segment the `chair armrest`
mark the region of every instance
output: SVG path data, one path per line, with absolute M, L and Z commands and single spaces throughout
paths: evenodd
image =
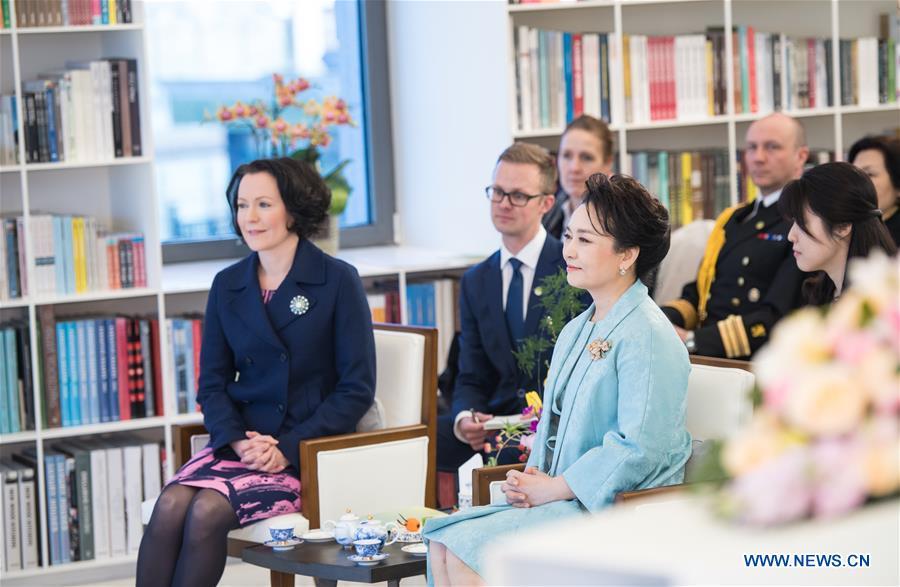
M 185 424 L 183 425 L 173 425 L 174 460 L 174 470 L 177 470 L 192 457 L 191 447 L 191 437 L 197 435 L 207 434 L 207 431 L 202 424 Z
M 318 528 L 321 522 L 319 504 L 318 469 L 317 454 L 321 452 L 368 446 L 416 438 L 425 436 L 430 438 L 428 425 L 422 424 L 366 432 L 340 435 L 303 440 L 299 446 L 301 469 L 301 512 L 309 520 L 310 528 Z M 425 497 L 427 506 L 429 497 L 435 494 L 435 464 L 429 459 L 426 481 L 426 490 Z
M 487 505 L 490 503 L 490 491 L 489 487 L 491 482 L 505 480 L 507 472 L 513 470 L 524 471 L 526 465 L 522 464 L 514 464 L 489 467 L 484 467 L 473 470 L 472 486 L 473 490 L 472 501 L 472 506 Z
M 691 355 L 690 360 L 691 364 L 703 365 L 716 367 L 733 368 L 740 369 L 746 371 L 753 372 L 751 362 L 747 361 L 697 355 Z
M 685 491 L 690 485 L 682 483 L 666 486 L 629 491 L 620 492 L 616 494 L 614 502 L 618 504 L 624 503 L 655 496 L 669 494 L 674 495 Z

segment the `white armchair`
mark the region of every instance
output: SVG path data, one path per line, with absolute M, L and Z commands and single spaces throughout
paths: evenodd
M 302 441 L 299 446 L 301 466 L 301 513 L 271 518 L 231 532 L 229 536 L 229 555 L 238 556 L 244 547 L 269 540 L 268 528 L 271 523 L 293 520 L 297 534 L 319 526 L 323 520 L 338 518 L 349 506 L 359 515 L 412 506 L 434 507 L 436 448 L 437 331 L 433 329 L 386 324 L 375 324 L 377 417 L 364 419 L 377 429 Z M 207 444 L 208 436 L 202 425 L 181 426 L 176 437 L 176 464 L 180 465 Z M 148 523 L 156 499 L 144 502 L 142 512 L 144 524 Z M 374 476 L 380 483 L 355 483 L 362 476 Z
M 692 367 L 688 382 L 686 414 L 686 427 L 693 439 L 692 454 L 685 468 L 689 472 L 698 456 L 703 454 L 703 442 L 710 440 L 725 439 L 741 429 L 751 418 L 753 410 L 751 394 L 755 384 L 755 377 L 748 362 L 697 356 L 691 356 Z M 621 502 L 679 490 L 684 485 L 673 485 L 649 489 L 626 492 L 617 495 L 616 501 Z

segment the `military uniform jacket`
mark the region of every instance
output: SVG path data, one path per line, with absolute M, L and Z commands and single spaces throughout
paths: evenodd
M 791 225 L 781 217 L 777 205 L 761 206 L 754 217 L 746 220 L 755 207 L 752 203 L 736 209 L 724 225 L 724 242 L 715 259 L 715 271 L 705 310 L 701 316 L 698 280 L 686 285 L 681 298 L 664 304 L 662 310 L 675 325 L 695 331 L 696 353 L 700 355 L 733 358 L 749 358 L 767 339 L 774 324 L 785 314 L 801 305 L 800 291 L 805 274 L 797 267 L 787 235 Z

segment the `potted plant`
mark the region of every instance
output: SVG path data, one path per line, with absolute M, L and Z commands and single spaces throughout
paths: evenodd
M 343 99 L 332 96 L 326 97 L 320 101 L 314 98 L 304 99 L 303 94 L 312 87 L 309 81 L 300 77 L 286 82 L 281 74 L 273 74 L 273 95 L 268 104 L 261 100 L 250 102 L 236 101 L 233 105 L 221 105 L 214 115 L 207 115 L 207 120 L 214 120 L 234 129 L 241 129 L 250 133 L 258 158 L 275 157 L 290 157 L 304 161 L 316 168 L 331 191 L 331 204 L 329 210 L 329 221 L 322 238 L 318 243 L 328 254 L 335 254 L 338 247 L 338 217 L 344 211 L 352 188 L 343 173 L 350 160 L 343 160 L 325 173 L 321 167 L 321 149 L 327 148 L 332 141 L 331 130 L 337 126 L 356 126 Z

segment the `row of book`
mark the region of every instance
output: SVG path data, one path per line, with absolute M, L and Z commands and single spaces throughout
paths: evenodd
M 109 25 L 131 23 L 133 19 L 131 0 L 15 0 L 16 26 L 20 28 L 92 25 Z M 2 12 L 2 28 L 12 28 L 12 18 L 10 0 L 1 0 L 0 5 Z
M 136 439 L 124 439 L 112 442 L 96 440 L 70 441 L 54 445 L 43 453 L 46 520 L 38 522 L 36 477 L 37 453 L 32 447 L 13 455 L 13 460 L 0 464 L 3 481 L 2 497 L 4 513 L 17 515 L 5 515 L 0 530 L 3 534 L 3 570 L 8 571 L 33 568 L 40 564 L 40 532 L 46 533 L 51 565 L 121 556 L 137 553 L 142 535 L 141 507 L 142 501 L 158 497 L 162 486 L 164 455 L 159 444 L 142 442 Z
M 633 177 L 641 183 L 666 206 L 670 214 L 670 223 L 674 228 L 688 224 L 692 221 L 707 218 L 713 219 L 730 204 L 729 155 L 726 149 L 677 152 L 673 151 L 641 151 L 628 153 Z
M 142 234 L 129 232 L 108 233 L 95 218 L 89 217 L 41 214 L 29 217 L 36 265 L 31 280 L 25 270 L 23 218 L 6 218 L 0 225 L 0 299 L 16 298 L 27 294 L 30 288 L 37 295 L 84 293 L 90 291 L 147 287 L 147 274 L 144 238 Z
M 523 131 L 561 126 L 583 112 L 609 121 L 641 124 L 663 120 L 692 121 L 728 113 L 726 34 L 721 27 L 708 29 L 706 33 L 668 36 L 622 35 L 622 59 L 618 59 L 617 34 L 570 33 L 519 26 L 516 33 L 516 85 L 518 128 Z M 733 108 L 736 114 L 821 108 L 835 106 L 832 39 L 802 38 L 756 31 L 753 27 L 739 26 L 732 31 Z M 874 106 L 896 102 L 900 93 L 900 58 L 895 37 L 841 40 L 838 49 L 840 72 L 840 98 L 843 105 Z M 610 103 L 610 76 L 620 75 L 624 85 L 624 105 Z
M 163 411 L 161 365 L 159 357 L 160 339 L 158 320 L 117 316 L 92 317 L 75 320 L 55 320 L 53 306 L 41 306 L 39 310 L 47 425 L 51 427 L 65 427 L 101 423 L 162 415 Z
M 516 92 L 519 129 L 525 131 L 541 128 L 559 127 L 583 113 L 611 121 L 610 52 L 614 50 L 615 36 L 610 34 L 562 32 L 519 26 L 516 35 Z
M 200 410 L 197 401 L 197 394 L 199 386 L 200 362 L 200 355 L 202 343 L 202 316 L 189 316 L 188 317 L 167 319 L 167 328 L 171 348 L 173 352 L 173 361 L 175 380 L 176 408 L 178 414 L 185 414 Z
M 11 321 L 0 325 L 0 435 L 34 429 L 34 416 L 33 385 L 31 361 L 31 349 L 28 323 L 24 321 Z
M 142 156 L 142 151 L 137 59 L 112 58 L 85 62 L 69 62 L 64 70 L 45 73 L 37 79 L 23 82 L 23 107 L 26 162 L 89 162 Z M 15 96 L 4 96 L 3 101 L 8 102 L 15 118 Z M 9 136 L 4 136 L 4 150 L 8 150 Z

